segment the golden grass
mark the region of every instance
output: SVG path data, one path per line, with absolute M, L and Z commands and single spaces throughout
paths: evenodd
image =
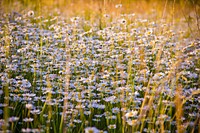
M 35 10 L 37 15 L 47 16 L 51 14 L 62 14 L 62 16 L 66 16 L 68 18 L 72 16 L 81 16 L 91 21 L 91 22 L 95 22 L 99 20 L 101 23 L 105 22 L 103 18 L 103 14 L 108 14 L 111 16 L 111 20 L 114 19 L 122 14 L 129 14 L 133 13 L 138 15 L 141 18 L 150 19 L 156 22 L 162 19 L 166 19 L 170 26 L 183 27 L 183 25 L 179 25 L 177 24 L 181 19 L 185 19 L 185 23 L 188 28 L 190 33 L 196 38 L 200 32 L 199 17 L 200 11 L 199 2 L 194 0 L 162 0 L 164 1 L 158 0 L 141 0 L 143 1 L 137 0 L 47 0 L 34 0 L 36 1 L 28 0 L 17 1 L 11 0 L 5 0 L 1 2 L 2 12 L 9 12 L 14 11 L 22 13 L 22 12 L 26 12 L 29 10 Z M 122 4 L 122 8 L 118 8 L 114 7 L 118 4 Z

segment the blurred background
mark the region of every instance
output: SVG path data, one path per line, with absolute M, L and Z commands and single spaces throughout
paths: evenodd
M 145 15 L 146 14 L 151 14 L 156 12 L 157 13 L 157 17 L 169 17 L 170 15 L 179 16 L 179 17 L 185 14 L 189 15 L 189 13 L 196 10 L 200 15 L 200 1 L 198 0 L 0 0 L 1 8 L 0 8 L 2 12 L 12 12 L 10 11 L 23 12 L 28 10 L 32 10 L 37 11 L 38 14 L 53 13 L 60 13 L 68 15 L 87 15 L 85 16 L 101 13 L 106 13 L 114 15 L 118 12 L 118 10 L 115 6 L 118 4 L 122 4 L 123 5 L 121 9 L 120 10 L 121 13 L 136 13 Z
M 93 21 L 100 18 L 101 19 L 105 14 L 109 14 L 111 19 L 118 16 L 122 14 L 137 14 L 137 18 L 151 19 L 155 21 L 157 20 L 164 19 L 168 21 L 166 22 L 172 23 L 182 21 L 184 20 L 190 29 L 198 30 L 200 34 L 200 5 L 200 0 L 0 0 L 0 14 L 16 12 L 20 14 L 24 14 L 31 10 L 33 10 L 36 16 L 50 16 L 55 15 L 53 16 L 59 15 L 69 18 L 73 16 L 79 16 L 83 17 L 87 20 Z

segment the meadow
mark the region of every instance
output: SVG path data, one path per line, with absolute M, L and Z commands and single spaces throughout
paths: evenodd
M 2 0 L 0 3 L 0 132 L 52 133 L 138 133 L 142 132 L 147 133 L 196 133 L 200 132 L 200 19 L 200 4 L 198 0 L 76 0 Z

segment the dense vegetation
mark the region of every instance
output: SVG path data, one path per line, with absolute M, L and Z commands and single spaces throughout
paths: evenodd
M 200 7 L 198 1 L 185 1 L 177 0 L 155 1 L 151 0 L 145 1 L 136 1 L 126 0 L 122 1 L 114 0 L 95 1 L 89 0 L 84 1 L 60 0 L 39 1 L 23 0 L 6 0 L 1 1 L 0 22 L 0 131 L 5 132 L 56 132 L 115 133 L 150 132 L 200 132 L 200 87 L 200 35 L 199 22 Z

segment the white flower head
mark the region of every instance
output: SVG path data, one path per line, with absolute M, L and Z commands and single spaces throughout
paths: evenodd
M 26 108 L 28 109 L 32 109 L 33 107 L 33 105 L 31 104 L 26 104 Z
M 127 23 L 126 18 L 125 20 L 124 18 L 120 20 L 121 25 L 122 24 L 126 24 Z
M 127 121 L 128 125 L 132 126 L 137 124 L 137 120 L 133 120 L 129 119 Z
M 115 5 L 115 8 L 121 8 L 122 6 L 122 4 L 119 4 Z
M 95 127 L 89 127 L 85 128 L 85 133 L 99 133 L 99 130 Z
M 116 129 L 116 125 L 114 124 L 112 124 L 107 127 L 110 129 Z
M 34 17 L 34 11 L 29 11 L 28 13 L 28 17 Z
M 72 23 L 76 23 L 80 22 L 80 17 L 74 17 L 70 18 L 70 19 Z
M 131 112 L 127 112 L 125 115 L 125 116 L 127 119 L 131 117 L 135 117 L 138 113 L 138 111 L 134 111 L 132 110 Z

